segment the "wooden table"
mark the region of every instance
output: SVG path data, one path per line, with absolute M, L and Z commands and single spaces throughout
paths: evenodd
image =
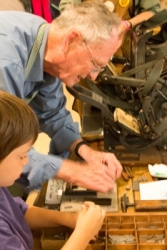
M 129 181 L 125 182 L 122 177 L 122 176 L 118 179 L 117 183 L 118 193 L 118 197 L 119 209 L 118 213 L 123 214 L 121 210 L 120 198 L 124 195 L 125 191 L 128 198 L 129 196 L 129 201 L 130 203 L 134 203 L 134 197 L 137 201 L 138 200 L 140 199 L 140 195 L 139 191 L 137 191 L 133 192 L 132 187 L 132 181 L 134 180 L 138 180 L 139 177 L 143 176 L 147 177 L 148 182 L 149 181 L 153 181 L 153 179 L 150 175 L 147 167 L 148 163 L 157 163 L 161 162 L 161 159 L 160 154 L 153 150 L 150 150 L 149 153 L 145 151 L 145 156 L 143 155 L 142 154 L 140 158 L 139 156 L 138 162 L 127 160 L 120 160 L 123 165 L 127 167 L 127 166 L 130 167 L 134 176 L 133 180 L 129 178 Z M 47 186 L 47 183 L 44 183 L 35 205 L 42 207 L 46 206 L 45 205 L 45 198 Z M 34 238 L 34 250 L 40 250 L 42 249 L 40 244 L 41 230 L 36 230 L 33 232 Z M 102 145 L 101 142 L 94 142 L 93 144 L 92 142 L 92 147 L 96 149 L 102 149 Z M 127 212 L 127 214 L 135 214 L 135 212 L 134 207 L 128 207 Z M 126 188 L 128 185 L 130 188 L 128 191 Z M 152 159 L 151 162 L 148 160 Z M 154 214 L 158 214 L 158 212 Z M 124 154 L 126 154 L 125 151 Z

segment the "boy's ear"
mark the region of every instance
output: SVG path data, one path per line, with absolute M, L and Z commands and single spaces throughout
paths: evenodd
M 65 36 L 63 44 L 63 52 L 67 52 L 71 46 L 71 45 L 76 44 L 80 44 L 82 41 L 83 40 L 82 37 L 78 32 L 73 31 L 71 32 Z

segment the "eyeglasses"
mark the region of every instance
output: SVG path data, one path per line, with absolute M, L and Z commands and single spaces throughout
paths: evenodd
M 83 38 L 83 41 L 88 52 L 92 63 L 94 65 L 95 69 L 93 69 L 89 72 L 94 73 L 99 72 L 99 73 L 104 71 L 105 68 L 103 67 L 100 68 L 96 65 L 95 60 L 94 60 L 92 55 L 89 49 L 85 40 Z

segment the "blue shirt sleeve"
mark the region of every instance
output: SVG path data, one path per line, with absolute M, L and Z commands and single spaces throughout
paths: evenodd
M 51 154 L 59 155 L 68 150 L 72 143 L 76 140 L 81 137 L 79 132 L 79 128 L 78 123 L 74 123 L 72 119 L 71 113 L 65 108 L 66 104 L 66 98 L 63 92 L 63 87 L 61 82 L 57 77 L 56 79 L 45 73 L 44 76 L 45 81 L 41 85 L 37 95 L 35 96 L 29 104 L 36 114 L 38 118 L 40 125 L 40 130 L 45 133 L 51 138 L 50 149 Z
M 27 177 L 29 181 L 29 189 L 31 190 L 41 188 L 41 184 L 50 179 L 57 173 L 62 163 L 62 158 L 58 156 L 51 155 L 47 155 L 41 154 L 36 151 L 35 151 L 32 147 L 28 153 L 29 163 L 24 167 L 23 172 L 23 173 L 27 174 Z
M 158 13 L 161 9 L 160 3 L 159 0 L 151 0 L 153 1 L 147 0 L 137 0 L 135 1 L 136 5 L 135 14 L 136 15 L 142 12 L 149 11 L 154 13 L 154 14 Z
M 37 189 L 41 188 L 41 185 L 46 181 L 50 179 L 56 175 L 62 163 L 62 158 L 60 158 L 64 155 L 56 156 L 40 154 L 32 148 L 29 152 L 28 154 L 29 162 L 23 169 L 23 173 L 26 173 L 29 183 L 29 188 L 30 190 Z M 9 64 L 11 63 L 8 62 L 8 68 L 6 65 L 6 61 L 2 61 L 4 68 L 3 66 L 3 71 L 1 67 L 0 68 L 0 89 L 14 94 L 22 98 L 21 88 L 21 84 L 19 85 L 20 81 L 19 80 L 19 76 L 21 76 L 20 70 L 21 71 L 22 71 L 21 67 L 18 65 L 14 63 Z M 10 68 L 11 75 L 10 80 L 8 73 L 8 72 Z M 14 69 L 16 70 L 17 69 L 18 74 L 14 74 Z M 15 88 L 15 84 L 17 81 L 17 88 Z M 15 83 L 12 86 L 11 82 Z M 40 121 L 40 116 L 39 119 Z
M 43 59 L 47 37 L 47 33 L 45 34 L 44 39 L 35 63 L 33 67 L 31 78 L 25 81 L 25 69 L 27 62 L 29 53 L 33 44 L 35 36 L 39 26 L 43 20 L 24 12 L 24 19 L 21 13 L 11 12 L 10 17 L 2 11 L 0 14 L 0 64 L 0 89 L 15 95 L 22 99 L 35 92 L 38 91 L 38 93 L 30 103 L 30 105 L 38 117 L 40 125 L 40 130 L 48 134 L 51 140 L 49 153 L 53 155 L 46 155 L 40 154 L 33 149 L 32 150 L 29 156 L 29 164 L 24 168 L 27 174 L 31 189 L 39 187 L 45 181 L 55 176 L 59 170 L 62 163 L 62 157 L 67 157 L 69 153 L 69 148 L 72 143 L 79 138 L 81 138 L 78 127 L 78 124 L 73 122 L 70 112 L 66 110 L 65 106 L 66 104 L 66 98 L 63 93 L 62 84 L 59 79 L 56 79 L 48 74 L 43 73 Z M 23 18 L 23 22 L 19 22 L 21 18 Z

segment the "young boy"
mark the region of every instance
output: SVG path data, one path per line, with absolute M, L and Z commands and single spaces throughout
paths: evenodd
M 60 225 L 64 225 L 74 229 L 73 233 L 63 247 L 62 250 L 81 250 L 85 249 L 90 240 L 95 236 L 101 227 L 106 213 L 98 206 L 90 202 L 85 202 L 82 209 L 79 213 L 74 213 L 62 212 L 44 209 L 37 207 L 28 207 L 24 201 L 19 198 L 13 198 L 5 187 L 12 185 L 22 172 L 22 168 L 28 162 L 27 153 L 37 138 L 39 130 L 38 122 L 36 116 L 30 107 L 18 98 L 10 94 L 0 91 L 0 246 L 0 250 L 19 250 L 33 250 L 33 237 L 30 229 L 53 227 Z

